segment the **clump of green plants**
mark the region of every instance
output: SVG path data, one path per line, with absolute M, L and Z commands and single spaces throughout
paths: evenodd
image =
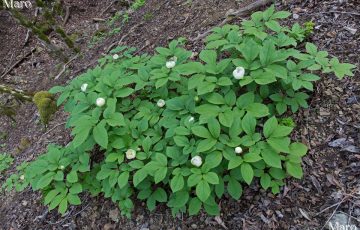
M 0 155 L 0 173 L 1 173 L 10 167 L 14 160 L 9 154 L 3 153 L 1 154 Z
M 183 40 L 173 40 L 168 47 L 157 47 L 155 55 L 134 55 L 135 48 L 119 47 L 111 51 L 111 55 L 99 60 L 99 65 L 76 78 L 69 85 L 51 88 L 50 93 L 60 93 L 57 105 L 64 104 L 64 110 L 70 114 L 66 126 L 71 129 L 73 139 L 66 147 L 50 145 L 46 153 L 28 165 L 24 172 L 24 183 L 29 183 L 33 190 L 40 190 L 49 209 L 58 208 L 59 213 L 65 213 L 69 205 L 80 205 L 79 193 L 89 192 L 93 195 L 102 195 L 118 204 L 122 214 L 130 217 L 134 198 L 145 201 L 149 210 L 154 210 L 159 203 L 165 203 L 174 213 L 185 212 L 195 216 L 201 209 L 212 215 L 219 215 L 220 211 L 218 203 L 225 195 L 239 200 L 244 187 L 257 182 L 264 189 L 278 194 L 287 177 L 302 179 L 302 158 L 307 152 L 306 145 L 288 138 L 294 128 L 282 119 L 281 115 L 295 113 L 301 108 L 307 108 L 308 93 L 312 91 L 314 82 L 320 79 L 318 73 L 333 73 L 340 79 L 346 75 L 351 76 L 354 65 L 342 63 L 335 57 L 328 57 L 327 51 L 319 51 L 313 43 L 305 43 L 306 50 L 296 49 L 304 38 L 304 29 L 298 24 L 290 28 L 281 26 L 278 20 L 287 18 L 291 13 L 283 11 L 276 12 L 273 6 L 265 11 L 252 14 L 250 20 L 243 21 L 240 25 L 228 25 L 214 28 L 212 33 L 206 39 L 206 48 L 200 52 L 198 60 L 190 59 L 193 53 L 183 48 Z
M 305 37 L 309 37 L 312 33 L 313 35 L 315 23 L 311 21 L 308 21 L 304 23 L 305 31 L 304 33 Z

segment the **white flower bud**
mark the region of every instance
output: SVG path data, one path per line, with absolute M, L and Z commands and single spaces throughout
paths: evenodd
M 159 99 L 157 103 L 157 106 L 161 108 L 165 106 L 166 103 L 165 102 L 163 99 Z
M 199 96 L 195 96 L 194 98 L 195 102 L 198 102 L 200 100 Z
M 240 80 L 238 79 L 243 79 L 245 73 L 245 69 L 242 67 L 237 67 L 233 72 L 233 74 L 234 78 Z
M 23 176 L 22 174 L 20 177 L 20 180 L 24 180 L 25 178 L 24 174 Z
M 100 107 L 102 107 L 105 103 L 105 99 L 103 98 L 97 98 L 96 101 L 96 105 Z
M 130 160 L 130 159 L 134 159 L 136 156 L 136 151 L 132 149 L 128 149 L 126 152 L 126 158 Z
M 242 148 L 240 147 L 236 147 L 235 149 L 235 153 L 239 154 L 243 152 Z
M 196 156 L 191 159 L 191 164 L 197 167 L 200 167 L 202 164 L 202 158 L 200 156 Z
M 113 57 L 114 60 L 116 60 L 120 57 L 119 56 L 118 54 L 114 54 Z
M 89 84 L 85 83 L 81 85 L 81 91 L 84 92 L 85 92 L 88 86 L 88 85 Z
M 176 64 L 176 61 L 172 60 L 170 60 L 166 62 L 166 67 L 169 69 L 174 68 Z
M 195 120 L 194 117 L 191 116 L 188 121 L 191 122 L 193 122 Z
M 60 167 L 59 165 L 59 169 L 62 170 L 65 168 L 62 164 Z

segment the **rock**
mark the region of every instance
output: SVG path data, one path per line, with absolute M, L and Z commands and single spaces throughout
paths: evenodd
M 191 228 L 196 229 L 198 226 L 195 224 L 191 224 Z
M 326 228 L 330 230 L 333 229 L 341 229 L 341 227 L 351 226 L 351 224 L 352 223 L 348 222 L 349 216 L 343 213 L 338 213 L 334 215 L 333 216 L 330 220 L 326 226 Z
M 293 19 L 299 19 L 300 16 L 298 14 L 294 13 L 293 15 Z
M 109 215 L 109 217 L 112 221 L 117 222 L 119 221 L 119 210 L 117 209 L 112 209 L 114 210 L 110 210 Z

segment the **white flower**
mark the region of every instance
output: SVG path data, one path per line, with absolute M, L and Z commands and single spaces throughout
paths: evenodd
M 195 120 L 194 117 L 191 116 L 188 121 L 191 122 L 193 122 Z
M 81 85 L 81 91 L 84 92 L 85 92 L 88 86 L 88 85 L 89 84 L 85 83 Z
M 235 79 L 243 79 L 245 73 L 245 69 L 242 67 L 238 67 L 233 71 L 233 75 Z
M 157 103 L 157 106 L 161 108 L 165 106 L 166 103 L 165 102 L 163 99 L 159 99 Z
M 105 99 L 103 98 L 97 98 L 96 101 L 96 105 L 100 107 L 102 107 L 105 103 Z
M 24 174 L 23 176 L 22 174 L 20 177 L 20 180 L 24 180 L 25 178 Z
M 132 149 L 128 149 L 126 152 L 126 158 L 130 160 L 130 159 L 134 159 L 136 156 L 136 151 Z
M 166 67 L 169 69 L 174 68 L 176 64 L 176 61 L 172 60 L 170 60 L 166 62 Z
M 191 159 L 191 164 L 197 167 L 200 167 L 202 164 L 202 158 L 200 156 L 196 156 Z
M 62 170 L 65 168 L 62 164 L 60 167 L 59 165 L 59 169 Z
M 242 148 L 240 147 L 236 147 L 235 149 L 235 153 L 239 154 L 243 152 Z
M 119 56 L 118 54 L 114 54 L 113 57 L 114 60 L 116 60 L 120 57 Z

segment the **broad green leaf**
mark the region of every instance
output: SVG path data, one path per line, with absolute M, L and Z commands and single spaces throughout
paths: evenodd
M 209 64 L 212 64 L 216 63 L 217 56 L 216 51 L 212 50 L 204 50 L 200 52 L 199 56 L 201 60 Z
M 213 137 L 217 139 L 220 135 L 221 128 L 219 123 L 216 118 L 213 118 L 209 119 L 208 123 L 208 127 L 210 132 L 212 136 Z
M 271 176 L 270 178 L 269 174 L 265 173 L 262 176 L 261 174 L 260 183 L 261 185 L 265 190 L 269 188 L 270 186 L 271 180 Z
M 297 142 L 290 144 L 290 154 L 301 157 L 306 155 L 308 148 L 307 150 L 307 146 L 302 143 Z
M 242 177 L 247 184 L 250 185 L 254 176 L 254 172 L 253 169 L 250 164 L 246 163 L 242 163 L 244 164 L 241 164 L 241 173 Z
M 240 183 L 236 180 L 234 178 L 230 177 L 227 187 L 227 190 L 231 197 L 232 197 L 236 200 L 237 200 L 241 197 L 242 193 L 242 187 Z
M 190 200 L 189 205 L 188 211 L 190 216 L 198 214 L 201 208 L 202 204 L 202 202 L 197 198 L 195 197 Z
M 205 202 L 209 197 L 211 192 L 209 184 L 204 180 L 202 180 L 197 184 L 196 189 L 196 194 L 199 199 L 203 202 Z
M 284 137 L 279 138 L 275 137 L 269 137 L 271 138 L 267 139 L 267 143 L 276 150 L 281 152 L 288 153 L 289 153 L 290 138 Z
M 303 177 L 303 173 L 302 169 L 301 164 L 297 164 L 289 162 L 286 162 L 285 166 L 286 166 L 287 173 L 292 176 L 298 179 L 301 179 Z
M 93 132 L 93 136 L 96 142 L 102 147 L 106 149 L 108 144 L 108 136 L 107 131 L 105 127 L 106 122 L 103 120 L 94 127 Z
M 219 179 L 216 173 L 212 172 L 209 172 L 205 174 L 204 173 L 203 177 L 208 183 L 213 184 L 217 184 L 219 183 Z
M 203 126 L 195 126 L 191 129 L 194 135 L 195 134 L 197 136 L 204 138 L 212 138 L 212 136 L 210 132 Z
M 119 188 L 121 188 L 126 187 L 124 186 L 128 184 L 129 174 L 129 172 L 127 171 L 123 172 L 119 175 L 117 182 L 119 186 Z
M 269 115 L 269 110 L 267 106 L 263 104 L 259 103 L 253 103 L 248 105 L 247 104 L 246 110 L 251 113 L 254 117 L 259 118 Z
M 261 152 L 262 157 L 266 164 L 268 164 L 270 166 L 277 168 L 282 168 L 280 155 L 275 151 L 269 148 L 265 148 L 267 149 L 263 149 Z
M 181 190 L 184 186 L 184 180 L 183 176 L 179 174 L 175 176 L 171 179 L 170 184 L 171 189 L 174 193 Z
M 264 129 L 263 127 L 264 136 L 267 138 L 271 137 L 272 133 L 275 131 L 278 126 L 278 122 L 275 116 L 273 116 L 264 123 Z
M 215 139 L 206 139 L 201 141 L 200 141 L 197 146 L 196 151 L 198 153 L 205 152 L 211 149 L 217 142 Z
M 256 121 L 255 117 L 252 114 L 248 113 L 243 117 L 242 122 L 242 128 L 246 134 L 251 134 L 255 133 Z

